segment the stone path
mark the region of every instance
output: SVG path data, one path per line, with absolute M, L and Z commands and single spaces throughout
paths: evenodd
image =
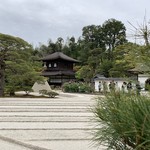
M 92 141 L 92 131 L 96 130 L 94 121 L 91 120 L 93 115 L 91 109 L 95 101 L 93 99 L 94 96 L 90 95 L 80 94 L 73 94 L 61 93 L 57 98 L 51 99 L 47 98 L 43 99 L 39 98 L 35 99 L 23 98 L 0 98 L 0 146 L 2 150 L 63 150 L 94 150 L 103 149 L 103 147 L 98 147 L 100 148 L 95 147 Z

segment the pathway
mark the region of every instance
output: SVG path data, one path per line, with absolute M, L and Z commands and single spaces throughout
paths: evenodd
M 61 93 L 57 98 L 51 99 L 47 98 L 43 99 L 39 98 L 35 99 L 27 98 L 0 98 L 0 141 L 1 149 L 6 150 L 13 150 L 11 149 L 18 150 L 98 150 L 98 148 L 94 146 L 92 140 L 91 141 L 92 136 L 91 132 L 95 130 L 95 123 L 91 119 L 93 114 L 90 110 L 94 103 L 93 97 L 95 97 L 91 95 L 79 94 L 69 94 Z M 99 147 L 100 150 L 104 147 Z

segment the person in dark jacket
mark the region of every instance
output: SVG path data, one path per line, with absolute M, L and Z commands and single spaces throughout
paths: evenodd
M 139 80 L 136 84 L 136 94 L 139 95 L 140 95 L 141 89 L 142 89 L 140 85 L 140 84 Z
M 129 94 L 130 93 L 132 89 L 132 84 L 130 80 L 127 84 L 127 89 Z

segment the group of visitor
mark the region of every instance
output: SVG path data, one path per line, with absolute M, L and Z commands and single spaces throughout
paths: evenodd
M 117 82 L 111 81 L 107 86 L 107 82 L 105 81 L 99 81 L 98 89 L 100 93 L 101 92 L 113 91 L 114 89 L 114 92 L 117 88 Z
M 131 91 L 133 87 L 132 83 L 131 82 L 130 80 L 127 84 L 127 82 L 123 82 L 122 87 L 122 91 L 124 92 L 128 92 L 126 91 L 130 92 L 131 92 Z
M 125 92 L 131 93 L 133 90 L 133 85 L 131 81 L 130 80 L 127 84 L 127 82 L 123 82 L 122 87 L 122 91 Z M 139 95 L 140 95 L 140 92 L 142 88 L 141 88 L 139 80 L 135 85 L 134 89 L 136 90 L 136 94 Z
M 99 81 L 98 88 L 99 92 L 105 92 L 103 93 L 107 92 L 116 91 L 120 91 L 120 90 L 126 93 L 130 93 L 136 91 L 136 94 L 139 95 L 140 95 L 140 92 L 142 88 L 141 87 L 139 82 L 138 82 L 135 84 L 134 85 L 131 81 L 127 82 L 123 81 L 125 82 L 123 82 L 121 87 L 118 86 L 118 82 L 114 82 L 114 80 L 113 80 L 108 83 L 105 81 Z

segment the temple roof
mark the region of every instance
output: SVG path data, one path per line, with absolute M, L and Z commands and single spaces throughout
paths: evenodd
M 63 75 L 75 75 L 75 72 L 73 71 L 53 71 L 51 72 L 47 71 L 43 71 L 42 74 L 44 76 L 50 76 Z
M 67 61 L 74 62 L 74 63 L 79 62 L 79 61 L 70 57 L 66 55 L 61 52 L 56 52 L 54 53 L 53 53 L 49 55 L 48 55 L 41 59 L 43 61 L 54 60 L 58 59 L 62 59 Z

